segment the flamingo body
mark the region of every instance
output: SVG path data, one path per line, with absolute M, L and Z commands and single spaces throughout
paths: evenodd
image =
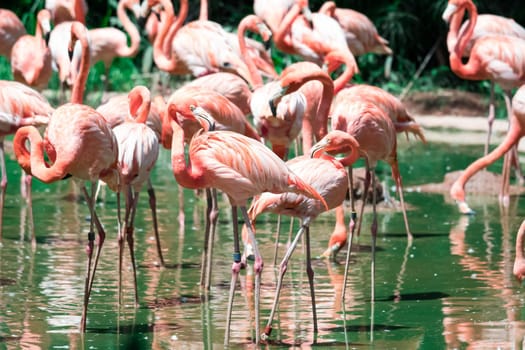
M 0 9 L 0 55 L 10 59 L 11 55 L 11 50 L 16 41 L 22 36 L 26 34 L 26 30 L 23 24 L 15 13 L 10 10 L 6 9 Z

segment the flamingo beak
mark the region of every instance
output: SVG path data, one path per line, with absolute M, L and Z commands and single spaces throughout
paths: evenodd
M 281 89 L 270 98 L 269 102 L 269 106 L 272 113 L 272 116 L 276 117 L 277 113 L 277 106 L 280 101 L 280 98 L 286 94 L 288 88 L 286 87 L 281 87 Z
M 442 15 L 443 20 L 448 23 L 453 14 L 457 11 L 458 7 L 456 5 L 452 4 L 449 3 L 444 11 Z

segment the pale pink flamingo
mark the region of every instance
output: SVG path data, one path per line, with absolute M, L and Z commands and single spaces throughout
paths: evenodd
M 138 306 L 138 297 L 133 235 L 134 227 L 134 220 L 140 191 L 144 183 L 149 181 L 151 171 L 157 160 L 159 151 L 159 142 L 156 133 L 146 125 L 151 106 L 151 99 L 149 90 L 145 87 L 140 85 L 133 88 L 129 93 L 129 114 L 135 120 L 125 122 L 112 128 L 118 144 L 118 153 L 120 177 L 121 181 L 120 187 L 125 194 L 126 202 L 126 209 L 124 217 L 124 223 L 119 234 L 119 302 L 121 298 L 121 278 L 124 237 L 127 241 L 130 253 L 134 280 L 135 302 Z M 163 264 L 162 255 L 160 249 L 158 232 L 156 231 L 157 246 L 160 258 Z M 152 206 L 153 217 L 155 221 L 154 225 L 156 230 L 156 215 Z
M 516 92 L 512 100 L 512 111 L 509 129 L 504 139 L 501 144 L 488 154 L 478 159 L 472 163 L 462 172 L 457 180 L 453 184 L 450 190 L 450 194 L 457 204 L 460 212 L 464 214 L 471 214 L 475 212 L 468 206 L 466 201 L 465 188 L 466 184 L 471 177 L 479 171 L 489 166 L 506 154 L 512 147 L 516 146 L 525 134 L 525 86 L 521 86 Z M 509 178 L 503 174 L 505 180 Z
M 80 328 L 83 333 L 86 329 L 86 318 L 89 299 L 101 249 L 105 238 L 105 232 L 96 214 L 94 199 L 97 181 L 101 180 L 107 183 L 113 190 L 119 191 L 118 150 L 116 138 L 103 116 L 90 107 L 82 104 L 84 88 L 89 70 L 89 48 L 87 36 L 87 29 L 79 22 L 73 22 L 71 29 L 71 41 L 79 40 L 82 47 L 81 69 L 74 83 L 71 98 L 71 102 L 61 106 L 55 110 L 51 117 L 43 139 L 36 128 L 32 126 L 24 127 L 18 130 L 13 141 L 13 145 L 18 162 L 26 172 L 46 183 L 58 181 L 69 175 L 80 182 L 90 210 L 91 218 L 86 251 L 88 256 L 83 309 Z M 92 257 L 95 237 L 94 226 L 96 224 L 98 235 L 98 246 L 93 267 L 91 269 Z M 92 194 L 88 194 L 84 181 L 90 181 Z M 47 163 L 43 156 L 46 152 L 52 164 Z M 28 140 L 30 144 L 30 149 L 25 145 Z
M 373 53 L 391 55 L 392 51 L 388 45 L 388 41 L 379 35 L 375 26 L 371 20 L 365 15 L 357 11 L 350 9 L 337 7 L 335 1 L 326 1 L 318 11 L 336 19 L 344 31 L 347 43 L 353 55 L 358 56 L 369 52 Z
M 323 154 L 311 159 L 309 155 L 298 157 L 286 162 L 287 167 L 316 190 L 325 200 L 328 208 L 324 207 L 318 200 L 295 193 L 275 193 L 265 192 L 255 198 L 248 211 L 253 226 L 257 216 L 264 212 L 270 212 L 281 215 L 290 215 L 301 219 L 301 227 L 285 254 L 279 267 L 280 272 L 278 278 L 273 306 L 262 337 L 268 338 L 272 329 L 272 322 L 277 305 L 284 275 L 287 269 L 288 262 L 304 232 L 305 233 L 306 251 L 306 269 L 309 281 L 312 306 L 314 334 L 318 331 L 313 280 L 314 272 L 311 265 L 310 252 L 310 223 L 320 214 L 339 205 L 344 201 L 348 187 L 347 173 L 343 165 L 332 156 Z M 329 133 L 326 137 L 330 138 L 331 142 L 338 144 L 339 148 L 348 147 L 346 161 L 350 165 L 359 158 L 359 145 L 355 139 L 347 133 L 335 130 Z
M 96 108 L 96 111 L 103 115 L 119 141 L 119 135 L 116 128 L 123 124 L 135 131 L 129 131 L 142 136 L 136 129 L 143 129 L 142 125 L 136 126 L 135 120 L 138 119 L 137 112 L 144 113 L 148 111 L 145 123 L 154 133 L 157 140 L 157 147 L 161 139 L 162 131 L 161 109 L 151 101 L 151 97 L 148 89 L 142 86 L 138 86 L 127 94 L 121 94 L 111 97 L 108 101 Z M 154 188 L 150 177 L 148 175 L 147 182 L 147 190 L 149 198 L 149 204 L 151 209 L 154 232 L 156 240 L 156 247 L 160 265 L 165 266 L 158 230 L 158 224 L 156 210 L 156 197 Z M 149 131 L 145 131 L 144 134 L 149 145 L 153 146 Z M 139 106 L 141 101 L 144 103 L 144 107 Z M 142 155 L 137 152 L 137 156 Z M 122 131 L 122 128 L 117 129 Z
M 466 47 L 472 37 L 478 16 L 476 6 L 469 0 L 449 0 L 448 6 L 443 13 L 443 20 L 451 22 L 450 29 L 452 37 L 457 39 L 456 44 L 449 57 L 451 70 L 461 78 L 472 80 L 489 80 L 500 85 L 505 92 L 505 100 L 507 107 L 507 114 L 510 121 L 511 116 L 510 90 L 525 83 L 525 56 L 521 53 L 525 52 L 525 40 L 516 37 L 501 35 L 493 35 L 481 37 L 474 42 L 467 63 L 462 62 L 462 58 L 465 54 Z M 466 10 L 471 17 L 465 30 L 459 35 L 459 23 L 457 19 Z M 508 180 L 504 179 L 500 197 L 504 205 L 508 200 Z M 509 174 L 508 170 L 504 169 L 504 174 Z M 505 161 L 505 164 L 510 164 L 510 161 Z
M 176 20 L 174 20 L 173 6 L 169 0 L 145 0 L 146 6 L 150 8 L 160 2 L 163 6 L 165 14 L 162 19 L 161 25 L 154 44 L 154 61 L 158 68 L 171 74 L 176 75 L 190 74 L 196 77 L 216 72 L 223 71 L 234 73 L 239 75 L 250 82 L 250 78 L 245 63 L 228 42 L 225 31 L 219 24 L 209 21 L 193 21 L 183 25 L 188 13 L 188 0 L 182 0 Z
M 13 11 L 6 9 L 0 8 L 0 56 L 5 56 L 9 60 L 11 56 L 11 50 L 16 41 L 22 36 L 26 34 L 26 30 L 24 25 L 18 17 Z
M 399 193 L 409 246 L 413 240 L 409 228 L 404 199 L 402 182 L 397 159 L 397 148 L 396 129 L 390 117 L 379 107 L 369 102 L 355 100 L 347 98 L 339 93 L 335 99 L 332 107 L 331 116 L 332 129 L 345 131 L 354 136 L 360 146 L 360 151 L 365 159 L 367 172 L 365 183 L 365 197 L 362 203 L 357 229 L 359 235 L 362 216 L 371 176 L 372 188 L 375 188 L 375 179 L 372 175 L 376 165 L 379 160 L 385 161 L 391 166 L 392 172 Z M 376 199 L 376 191 L 373 191 L 373 219 L 371 228 L 372 242 L 372 286 L 374 286 L 375 276 L 375 249 L 377 230 Z M 353 229 L 351 229 L 347 252 L 347 258 L 344 270 L 348 271 L 349 256 L 351 251 Z M 374 300 L 375 294 L 374 287 L 370 296 Z
M 63 22 L 70 21 L 78 21 L 86 25 L 85 19 L 88 9 L 86 0 L 45 0 L 45 8 L 49 10 L 52 16 L 53 22 L 56 25 Z
M 8 179 L 6 169 L 4 147 L 4 140 L 7 135 L 12 135 L 21 127 L 31 125 L 38 127 L 47 125 L 50 117 L 54 110 L 45 97 L 35 90 L 21 83 L 13 81 L 0 80 L 0 168 L 1 172 L 0 189 L 0 236 L 2 232 L 2 222 L 6 188 Z M 31 209 L 31 175 L 22 175 L 22 193 L 26 198 L 29 206 Z M 32 244 L 36 244 L 34 234 L 32 234 Z
M 232 209 L 232 217 L 235 224 L 237 216 L 237 208 L 240 207 L 244 219 L 247 224 L 251 240 L 254 246 L 256 281 L 255 303 L 258 311 L 260 288 L 260 278 L 263 262 L 255 243 L 255 239 L 246 208 L 246 201 L 256 195 L 266 191 L 277 192 L 291 192 L 302 193 L 313 198 L 317 198 L 326 206 L 323 198 L 310 186 L 289 170 L 285 163 L 261 143 L 238 133 L 227 131 L 218 131 L 198 132 L 191 140 L 189 147 L 189 163 L 186 162 L 184 147 L 184 131 L 177 122 L 177 110 L 175 106 L 168 106 L 168 112 L 172 120 L 171 124 L 173 128 L 172 163 L 173 172 L 178 183 L 185 187 L 194 189 L 203 188 L 215 188 L 221 190 L 228 196 Z M 234 224 L 234 260 L 233 264 L 226 324 L 225 344 L 229 343 L 229 331 L 234 293 L 239 272 L 241 268 L 241 255 L 240 251 L 238 225 Z M 200 107 L 195 117 L 207 119 L 210 126 L 213 122 L 211 116 Z M 256 312 L 256 327 L 257 339 L 259 332 L 259 316 Z
M 74 63 L 70 57 L 69 48 L 68 46 L 71 34 L 71 25 L 73 22 L 68 21 L 55 25 L 50 34 L 48 44 L 52 58 L 52 69 L 58 72 L 58 76 L 61 86 L 60 85 L 61 95 L 60 100 L 64 100 L 65 87 L 72 85 L 79 69 L 78 64 L 80 61 L 81 50 L 80 43 L 76 44 L 73 51 Z
M 520 25 L 512 19 L 500 16 L 489 14 L 481 14 L 476 16 L 475 21 L 475 25 L 471 35 L 465 46 L 463 53 L 463 57 L 468 57 L 474 44 L 478 39 L 486 36 L 501 35 L 517 37 L 525 40 L 525 28 Z M 450 29 L 447 36 L 447 48 L 450 53 L 455 50 L 458 40 L 465 32 L 468 27 L 469 18 L 462 23 L 467 5 L 476 7 L 471 1 L 460 4 L 456 4 L 455 14 L 450 17 Z M 484 152 L 485 156 L 488 152 L 493 122 L 495 118 L 494 87 L 494 81 L 491 79 L 490 94 L 490 101 L 488 119 L 488 129 Z
M 11 70 L 14 80 L 18 81 L 30 86 L 41 89 L 46 87 L 52 75 L 52 62 L 51 53 L 46 43 L 45 39 L 51 31 L 50 14 L 48 10 L 45 9 L 38 11 L 36 28 L 34 36 L 30 35 L 24 35 L 19 38 L 13 46 L 11 52 Z

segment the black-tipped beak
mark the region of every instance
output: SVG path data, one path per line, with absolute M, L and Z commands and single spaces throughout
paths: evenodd
M 269 40 L 265 41 L 264 43 L 264 47 L 266 51 L 270 50 L 271 46 L 271 43 L 272 37 L 270 37 Z
M 44 36 L 44 40 L 47 47 L 49 45 L 50 33 L 51 32 L 46 32 Z
M 73 45 L 73 47 L 69 47 L 68 50 L 68 55 L 70 62 L 73 59 L 74 47 Z
M 269 106 L 273 116 L 275 117 L 276 115 L 276 108 L 275 104 L 274 99 L 271 99 L 269 102 Z

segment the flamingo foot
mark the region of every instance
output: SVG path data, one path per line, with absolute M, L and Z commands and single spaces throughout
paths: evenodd
M 471 209 L 465 201 L 457 201 L 458 208 L 461 214 L 470 215 L 476 214 L 475 213 L 475 211 Z

